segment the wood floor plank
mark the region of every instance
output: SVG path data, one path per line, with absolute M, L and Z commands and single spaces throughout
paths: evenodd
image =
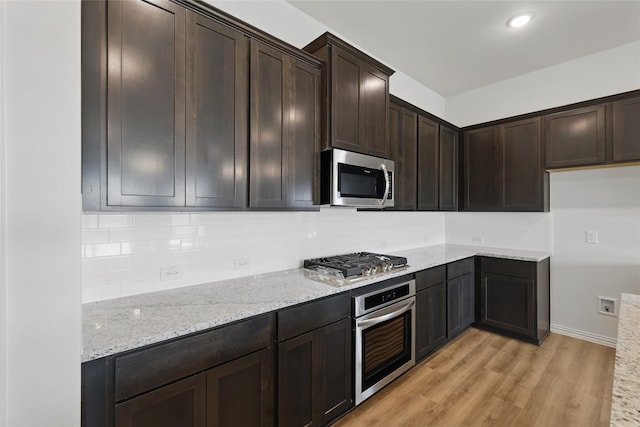
M 336 423 L 337 427 L 415 426 L 472 427 L 476 426 L 499 427 L 536 427 L 609 426 L 615 349 L 552 333 L 540 347 L 472 328 L 434 355 L 369 399 Z

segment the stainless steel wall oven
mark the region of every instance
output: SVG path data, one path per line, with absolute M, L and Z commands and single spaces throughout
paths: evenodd
M 355 404 L 357 405 L 415 365 L 415 279 L 401 281 L 378 290 L 354 297 L 355 369 Z

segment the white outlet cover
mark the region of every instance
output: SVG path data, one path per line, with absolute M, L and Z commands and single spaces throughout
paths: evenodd
M 598 296 L 597 299 L 597 310 L 599 314 L 602 314 L 617 317 L 617 306 L 618 308 L 617 298 Z
M 598 232 L 593 230 L 586 230 L 585 235 L 586 243 L 593 244 L 597 244 L 598 242 Z

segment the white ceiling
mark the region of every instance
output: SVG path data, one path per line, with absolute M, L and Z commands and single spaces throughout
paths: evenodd
M 287 0 L 294 6 L 337 32 L 384 62 L 410 76 L 427 87 L 446 97 L 627 43 L 640 40 L 640 0 L 622 1 L 401 1 L 384 0 L 370 1 Z M 536 17 L 528 26 L 518 29 L 506 28 L 507 18 L 521 11 L 535 11 Z

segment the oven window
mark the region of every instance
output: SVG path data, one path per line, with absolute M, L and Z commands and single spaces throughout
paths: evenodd
M 365 390 L 407 362 L 411 359 L 411 310 L 400 316 L 376 325 L 362 331 L 363 360 L 362 367 L 362 390 Z

